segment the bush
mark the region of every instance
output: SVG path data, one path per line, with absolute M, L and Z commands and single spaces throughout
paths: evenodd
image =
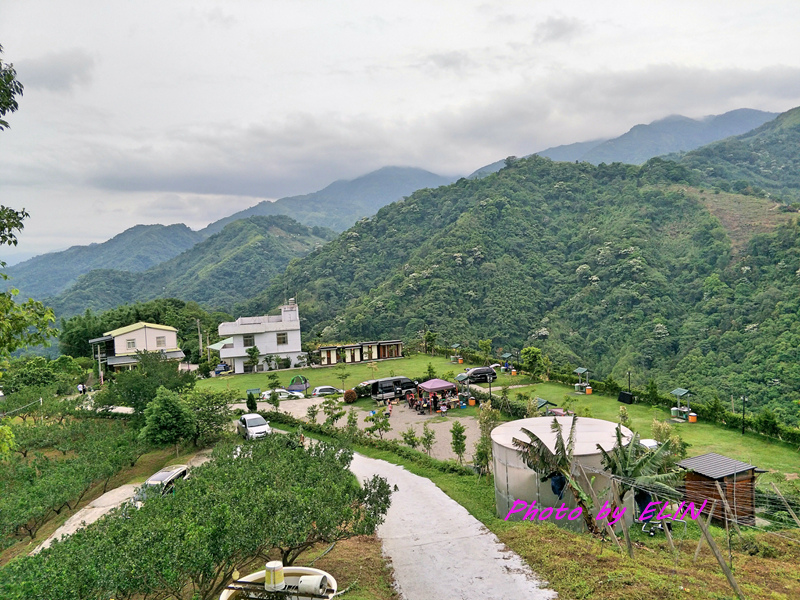
M 353 388 L 353 390 L 356 394 L 358 398 L 368 397 L 371 396 L 371 385 L 358 385 Z
M 351 404 L 357 401 L 358 397 L 357 393 L 352 389 L 347 389 L 344 394 L 344 400 L 345 404 Z
M 255 397 L 252 393 L 248 393 L 247 396 L 246 403 L 247 409 L 251 412 L 256 412 L 257 408 L 257 402 Z

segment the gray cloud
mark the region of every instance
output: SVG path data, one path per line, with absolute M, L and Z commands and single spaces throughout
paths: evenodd
M 476 63 L 471 58 L 467 52 L 457 51 L 450 51 L 452 52 L 436 53 L 427 56 L 424 62 L 440 69 L 453 71 L 459 73 L 474 67 Z
M 714 70 L 663 65 L 633 71 L 557 74 L 495 93 L 460 108 L 445 107 L 415 118 L 380 119 L 376 117 L 296 114 L 286 119 L 236 128 L 215 126 L 201 130 L 180 130 L 149 135 L 147 144 L 116 150 L 98 148 L 91 153 L 95 161 L 87 177 L 93 185 L 111 190 L 242 195 L 273 198 L 315 191 L 337 179 L 354 177 L 387 164 L 421 167 L 446 175 L 466 174 L 479 167 L 509 155 L 523 155 L 560 144 L 620 135 L 631 127 L 677 113 L 695 117 L 746 107 L 782 111 L 800 103 L 800 68 L 774 67 L 758 70 L 734 69 Z
M 550 17 L 536 27 L 535 32 L 535 37 L 537 41 L 542 42 L 567 41 L 573 38 L 581 32 L 584 28 L 583 22 L 576 18 L 558 17 Z
M 18 78 L 26 87 L 35 88 L 41 88 L 56 92 L 72 91 L 77 85 L 85 85 L 91 82 L 94 65 L 94 60 L 84 49 L 74 48 L 58 52 L 52 52 L 37 58 L 20 60 L 18 64 Z

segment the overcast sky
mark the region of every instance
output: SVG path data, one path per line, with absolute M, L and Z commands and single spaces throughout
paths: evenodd
M 462 175 L 510 155 L 524 155 L 556 145 L 620 135 L 633 126 L 673 114 L 698 117 L 744 107 L 781 112 L 800 105 L 800 4 L 799 0 L 535 1 L 472 2 L 467 0 L 403 2 L 297 0 L 267 1 L 0 1 L 0 43 L 26 89 L 18 112 L 6 117 L 12 127 L 0 133 L 0 203 L 31 212 L 17 249 L 0 248 L 0 257 L 7 260 L 107 239 L 138 223 L 185 223 L 194 229 L 265 199 L 316 191 L 335 180 L 353 178 L 386 165 L 416 166 L 444 175 Z

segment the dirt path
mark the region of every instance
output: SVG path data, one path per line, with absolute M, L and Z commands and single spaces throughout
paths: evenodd
M 77 530 L 96 521 L 132 497 L 140 484 L 125 484 L 104 494 L 92 501 L 73 515 L 48 538 L 33 550 L 30 555 L 37 554 L 44 549 L 50 546 L 55 540 L 72 535 Z M 190 468 L 203 464 L 210 459 L 210 449 L 198 452 L 187 463 Z
M 356 454 L 350 469 L 362 480 L 376 474 L 386 477 L 393 489 L 392 502 L 385 521 L 378 530 L 385 554 L 392 562 L 397 587 L 404 600 L 428 600 L 433 598 L 445 600 L 494 600 L 509 599 L 542 600 L 556 598 L 556 592 L 546 588 L 520 557 L 508 549 L 485 527 L 429 480 L 412 474 L 401 467 Z

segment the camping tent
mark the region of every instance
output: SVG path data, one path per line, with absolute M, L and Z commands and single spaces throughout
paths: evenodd
M 439 392 L 456 389 L 456 385 L 447 381 L 439 379 L 433 379 L 418 385 L 420 390 L 428 393 Z

